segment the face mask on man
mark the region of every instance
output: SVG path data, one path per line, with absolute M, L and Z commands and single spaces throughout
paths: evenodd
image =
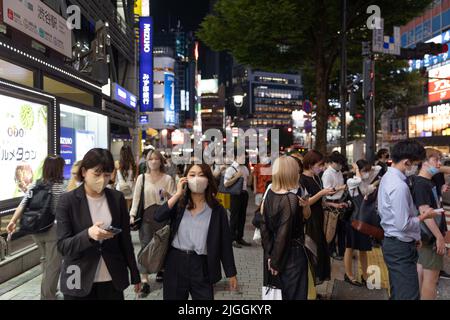
M 103 191 L 106 187 L 108 183 L 108 181 L 106 181 L 103 175 L 97 177 L 93 175 L 86 175 L 85 180 L 85 184 L 92 190 L 98 194 L 102 193 Z
M 188 179 L 188 186 L 192 193 L 204 193 L 208 185 L 208 180 L 206 177 L 202 177 L 196 176 L 197 177 L 189 178 Z
M 408 177 L 412 176 L 417 175 L 418 171 L 418 165 L 411 165 L 409 169 L 406 169 L 405 174 Z
M 427 172 L 432 176 L 433 176 L 441 171 L 436 167 L 429 164 L 428 163 L 428 167 Z

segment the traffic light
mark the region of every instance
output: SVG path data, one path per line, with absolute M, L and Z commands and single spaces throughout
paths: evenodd
M 431 55 L 437 55 L 448 52 L 448 44 L 440 44 L 431 42 L 429 43 L 418 43 L 415 48 L 409 49 L 401 48 L 401 53 L 399 57 L 400 59 L 413 60 L 418 60 L 423 59 L 424 56 L 428 54 Z

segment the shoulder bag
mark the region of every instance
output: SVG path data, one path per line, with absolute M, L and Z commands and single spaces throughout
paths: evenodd
M 218 192 L 233 195 L 239 195 L 241 194 L 243 189 L 244 179 L 245 178 L 241 177 L 232 185 L 228 187 L 225 187 L 224 182 L 225 175 L 222 175 L 221 178 Z M 237 174 L 238 170 L 236 168 L 232 167 L 236 172 Z

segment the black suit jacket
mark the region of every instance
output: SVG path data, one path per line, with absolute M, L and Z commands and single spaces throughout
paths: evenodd
M 212 211 L 207 238 L 207 253 L 208 271 L 210 282 L 213 284 L 221 280 L 222 276 L 221 269 L 221 262 L 227 278 L 237 275 L 232 246 L 232 241 L 226 211 L 221 205 L 217 205 Z M 153 218 L 160 223 L 171 219 L 171 227 L 170 244 L 171 244 L 178 230 L 184 213 L 177 204 L 171 209 L 169 209 L 167 201 L 165 204 L 159 207 Z
M 101 243 L 89 238 L 88 230 L 93 224 L 83 184 L 78 188 L 68 193 L 61 195 L 56 211 L 58 241 L 57 246 L 63 258 L 60 287 L 61 291 L 67 295 L 81 297 L 88 295 L 91 290 L 100 257 L 102 256 L 112 279 L 113 284 L 117 290 L 122 291 L 130 285 L 128 270 L 131 274 L 131 283 L 136 284 L 140 282 L 140 278 L 130 234 L 129 221 L 129 215 L 124 197 L 120 192 L 106 188 L 105 194 L 112 217 L 112 226 L 123 230 L 113 238 Z

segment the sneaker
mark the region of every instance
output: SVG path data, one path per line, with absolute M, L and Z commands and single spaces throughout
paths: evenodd
M 242 246 L 251 246 L 251 244 L 247 242 L 243 239 L 241 239 L 236 242 Z
M 242 247 L 237 241 L 233 241 L 232 246 L 236 248 L 242 248 Z
M 157 273 L 156 276 L 156 282 L 160 283 L 163 282 L 163 277 L 164 273 L 165 272 L 161 271 Z
M 150 293 L 150 287 L 148 283 L 144 283 L 141 288 L 140 295 L 141 298 L 143 298 L 147 297 Z
M 443 270 L 441 270 L 439 276 L 441 278 L 446 279 L 450 279 L 450 274 Z

